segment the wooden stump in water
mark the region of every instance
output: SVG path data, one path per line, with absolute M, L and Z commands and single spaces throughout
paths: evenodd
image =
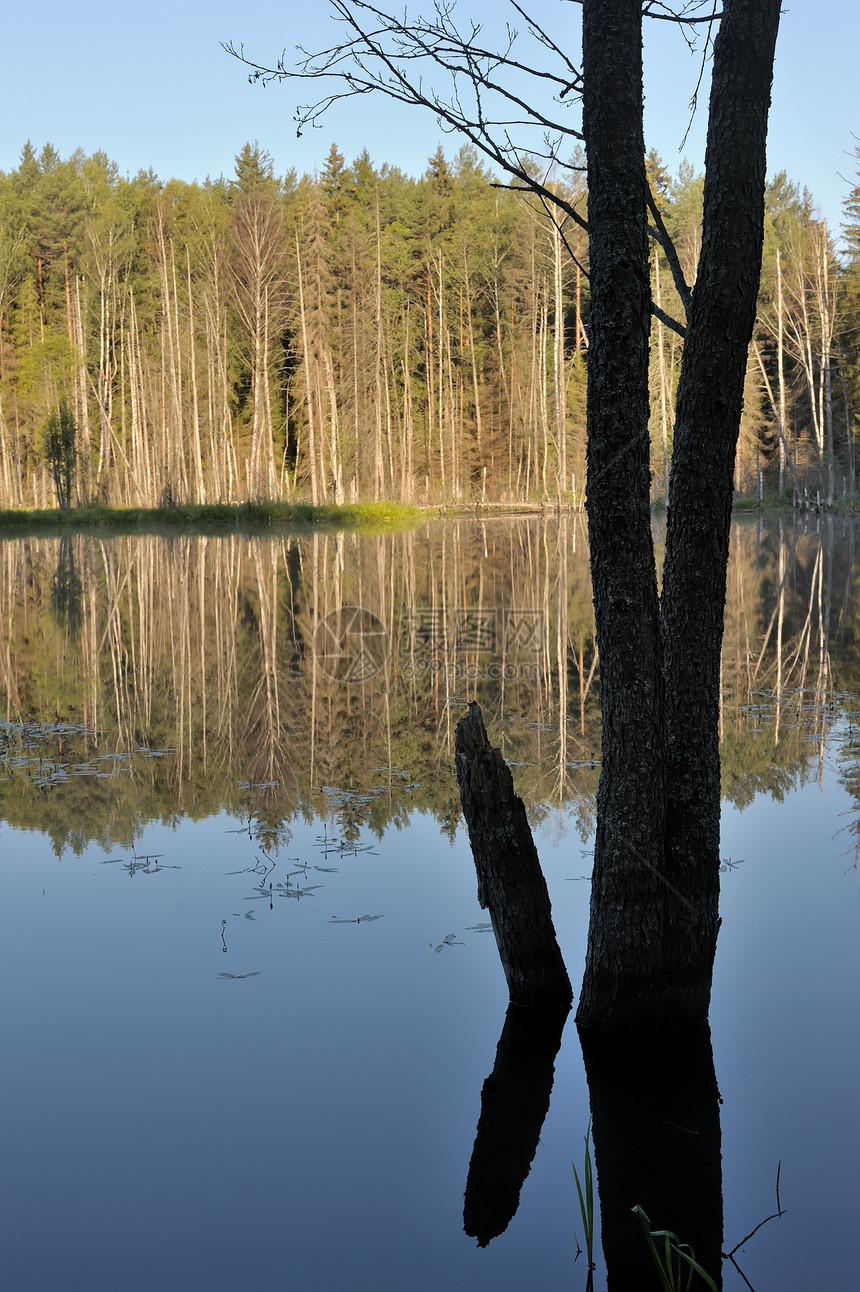
M 455 749 L 456 773 L 477 874 L 479 904 L 489 912 L 512 1004 L 533 1008 L 570 1008 L 573 992 L 553 928 L 549 896 L 522 800 L 515 793 L 512 775 L 500 752 L 489 744 L 479 705 L 473 701 L 456 728 Z

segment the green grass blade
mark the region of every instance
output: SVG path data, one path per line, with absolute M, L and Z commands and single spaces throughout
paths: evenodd
M 692 1285 L 693 1273 L 698 1274 L 708 1288 L 714 1292 L 718 1292 L 717 1284 L 711 1275 L 696 1261 L 694 1250 L 687 1244 L 681 1244 L 676 1234 L 667 1230 L 652 1230 L 650 1220 L 642 1208 L 637 1205 L 632 1209 L 639 1219 L 654 1260 L 657 1266 L 664 1292 L 679 1292 L 682 1287 L 683 1262 L 687 1267 L 684 1287 L 689 1290 Z M 663 1248 L 662 1255 L 657 1243 L 662 1239 Z
M 715 1281 L 695 1259 L 695 1254 L 693 1250 L 686 1245 L 681 1245 L 676 1248 L 678 1256 L 686 1262 L 691 1267 L 691 1271 L 697 1273 L 709 1289 L 713 1292 L 718 1292 L 718 1288 Z
M 593 1173 L 589 1140 L 591 1124 L 590 1119 L 585 1139 L 585 1155 L 583 1169 L 583 1180 L 581 1181 L 575 1164 L 571 1163 L 574 1174 L 586 1246 L 586 1252 L 589 1268 L 593 1267 L 594 1209 L 593 1182 Z

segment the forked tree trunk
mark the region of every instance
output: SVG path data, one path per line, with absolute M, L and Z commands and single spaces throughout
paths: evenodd
M 764 212 L 765 141 L 780 0 L 725 0 L 714 55 L 706 163 L 702 247 L 687 329 L 677 400 L 661 605 L 658 610 L 648 502 L 647 376 L 647 263 L 639 0 L 585 0 L 583 7 L 584 126 L 588 159 L 592 307 L 588 415 L 589 451 L 588 503 L 597 640 L 601 661 L 603 751 L 587 962 L 577 1022 L 605 1030 L 683 1027 L 707 1018 L 718 924 L 720 789 L 719 742 L 720 667 L 734 463 L 760 271 Z

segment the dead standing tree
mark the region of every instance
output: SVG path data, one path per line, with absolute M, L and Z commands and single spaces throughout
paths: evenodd
M 463 134 L 514 182 L 589 230 L 588 473 L 587 500 L 597 640 L 600 655 L 603 742 L 587 962 L 577 1021 L 602 1030 L 654 1030 L 697 1023 L 707 1016 L 718 927 L 720 783 L 718 737 L 719 678 L 734 461 L 761 262 L 767 124 L 780 0 L 724 0 L 720 8 L 693 0 L 676 8 L 650 0 L 582 0 L 582 72 L 554 38 L 512 0 L 541 57 L 521 59 L 512 29 L 501 47 L 485 48 L 479 25 L 460 33 L 450 3 L 437 2 L 432 19 L 397 17 L 361 0 L 332 0 L 332 13 L 345 27 L 345 40 L 295 65 L 251 66 L 253 79 L 326 79 L 331 92 L 296 113 L 300 130 L 343 98 L 374 91 L 433 111 L 444 127 Z M 684 31 L 715 27 L 701 251 L 694 290 L 687 284 L 646 182 L 643 123 L 642 16 L 682 23 Z M 649 502 L 648 361 L 650 318 L 658 312 L 650 296 L 648 235 L 664 247 L 687 317 L 683 323 L 659 315 L 685 337 L 676 407 L 662 595 L 658 591 Z M 533 158 L 558 167 L 563 143 L 585 142 L 589 220 L 537 176 Z M 432 88 L 429 72 L 447 76 L 447 98 Z M 570 125 L 566 114 L 577 101 L 582 107 L 581 130 Z

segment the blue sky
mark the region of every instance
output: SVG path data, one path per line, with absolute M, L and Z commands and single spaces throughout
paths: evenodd
M 309 48 L 330 44 L 336 29 L 327 17 L 326 2 L 299 4 L 292 0 L 207 0 L 150 0 L 144 5 L 117 5 L 114 0 L 36 0 L 7 7 L 4 25 L 6 56 L 0 91 L 0 170 L 13 169 L 28 136 L 37 147 L 50 140 L 64 156 L 80 146 L 88 153 L 103 148 L 125 174 L 151 166 L 161 177 L 191 180 L 232 173 L 233 158 L 247 139 L 257 139 L 272 155 L 279 174 L 294 166 L 300 173 L 320 166 L 333 140 L 350 161 L 365 146 L 376 164 L 386 162 L 419 174 L 440 141 L 453 154 L 459 143 L 443 136 L 432 117 L 377 98 L 350 102 L 333 109 L 323 130 L 309 130 L 297 141 L 292 118 L 302 87 L 251 87 L 241 67 L 221 50 L 220 41 L 244 42 L 247 53 L 265 63 L 300 43 Z M 855 178 L 854 135 L 860 136 L 860 4 L 855 0 L 797 0 L 783 13 L 777 58 L 769 151 L 769 172 L 781 169 L 810 190 L 831 227 L 838 227 L 847 179 Z M 677 168 L 697 67 L 671 23 L 651 22 L 646 33 L 646 125 L 648 145 L 656 147 L 672 172 Z M 576 55 L 579 10 L 566 0 L 536 0 L 530 12 Z M 507 16 L 523 24 L 502 0 L 458 0 L 457 13 L 486 21 L 488 32 Z M 704 118 L 701 109 L 684 153 L 696 167 L 703 162 Z M 424 0 L 409 9 L 417 13 L 430 7 Z

